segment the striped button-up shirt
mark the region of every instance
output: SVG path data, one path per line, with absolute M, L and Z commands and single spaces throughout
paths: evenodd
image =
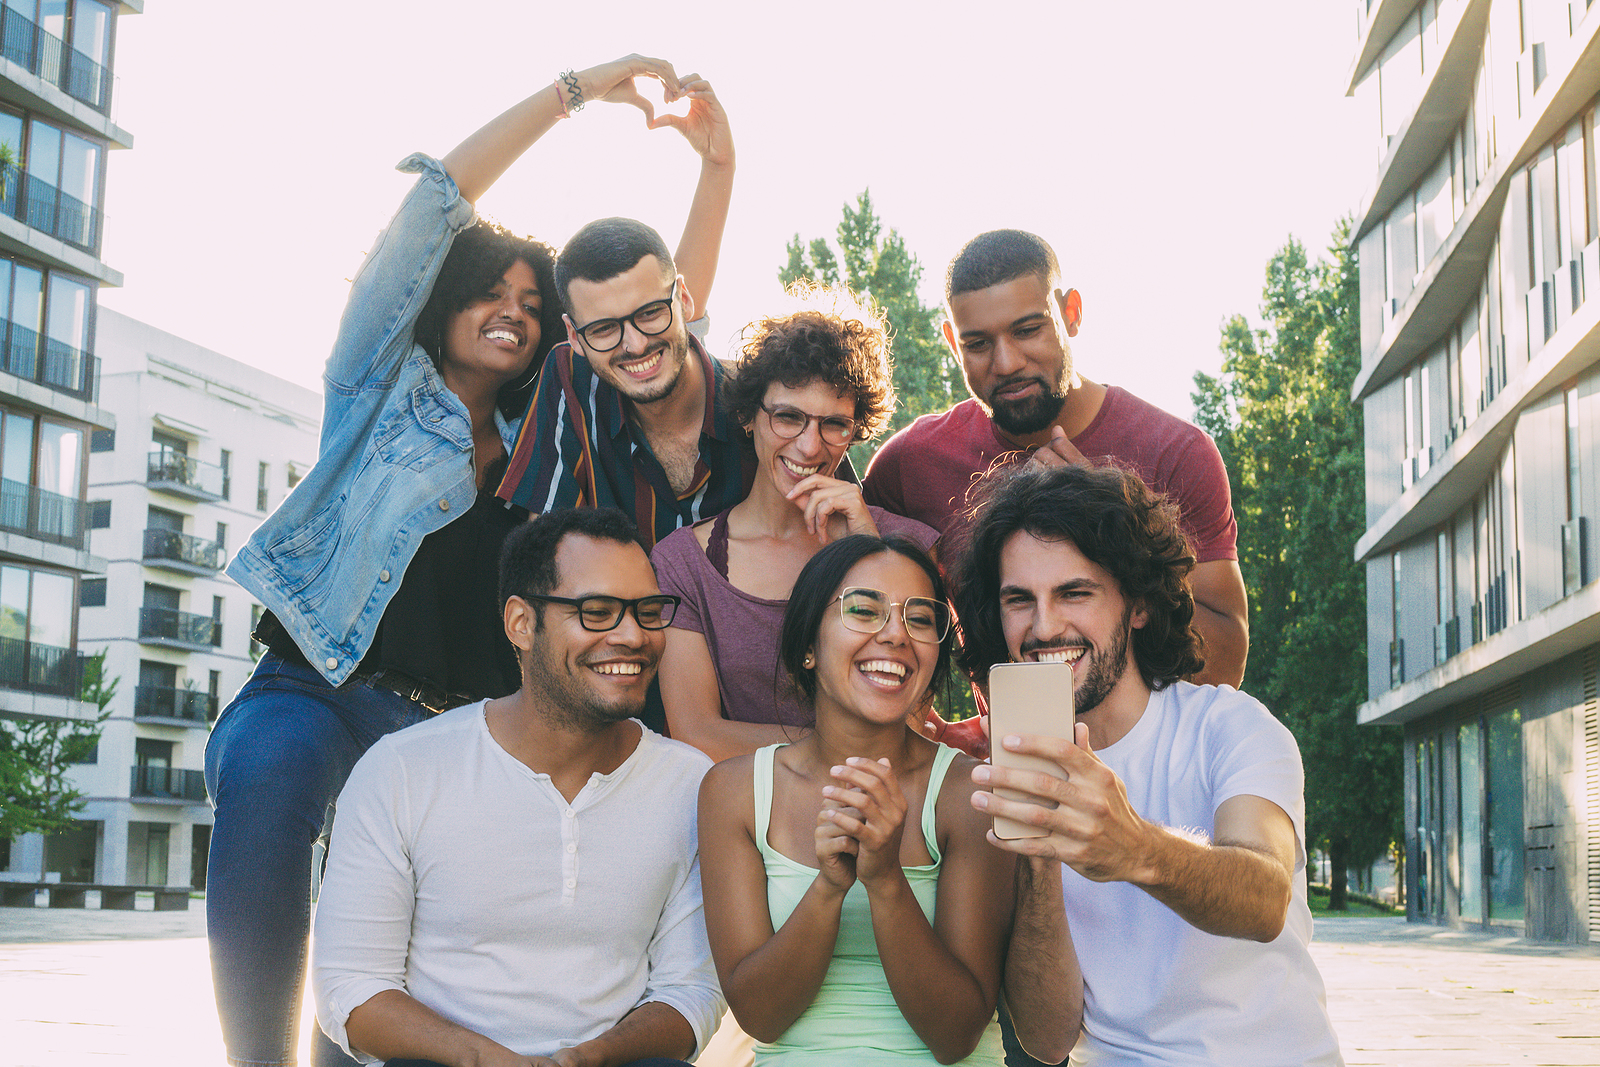
M 630 422 L 623 396 L 595 373 L 587 358 L 562 342 L 549 354 L 497 495 L 534 513 L 574 507 L 617 507 L 633 517 L 646 544 L 651 546 L 675 529 L 715 515 L 744 499 L 754 476 L 754 456 L 744 445 L 741 429 L 724 409 L 719 396 L 727 370 L 724 362 L 710 357 L 696 337 L 689 335 L 693 358 L 701 360 L 706 394 L 698 457 L 691 484 L 683 494 L 675 493 L 642 432 Z

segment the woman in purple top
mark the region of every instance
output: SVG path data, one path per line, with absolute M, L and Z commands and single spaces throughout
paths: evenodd
M 717 760 L 796 738 L 811 719 L 809 707 L 791 686 L 778 663 L 779 630 L 790 593 L 802 568 L 824 544 L 850 534 L 903 535 L 927 550 L 939 537 L 932 527 L 864 504 L 859 486 L 832 477 L 850 444 L 872 440 L 885 426 L 894 404 L 889 347 L 881 311 L 856 302 L 847 291 L 812 287 L 795 293 L 801 310 L 761 319 L 747 329 L 742 358 L 724 391 L 724 403 L 751 437 L 758 468 L 749 497 L 726 512 L 662 539 L 651 556 L 663 591 L 683 598 L 668 635 L 658 677 L 671 736 L 698 747 Z

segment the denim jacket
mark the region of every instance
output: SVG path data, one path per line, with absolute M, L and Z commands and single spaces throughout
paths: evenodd
M 238 551 L 226 572 L 274 613 L 314 667 L 334 686 L 346 681 L 370 646 L 378 624 L 423 538 L 469 511 L 477 496 L 470 418 L 465 405 L 446 386 L 425 351 L 412 340 L 414 327 L 456 233 L 472 224 L 474 212 L 437 160 L 414 154 L 399 164 L 400 171 L 422 174 L 356 275 L 324 376 L 325 398 L 318 460 L 302 481 Z M 496 414 L 509 453 L 519 421 L 509 424 Z

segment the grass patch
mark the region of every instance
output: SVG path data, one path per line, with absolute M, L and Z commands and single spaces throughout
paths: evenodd
M 1308 887 L 1308 902 L 1312 916 L 1351 917 L 1391 916 L 1403 913 L 1402 909 L 1392 907 L 1374 898 L 1347 891 L 1346 898 L 1347 909 L 1343 911 L 1334 911 L 1329 908 L 1330 890 L 1325 886 L 1313 884 Z

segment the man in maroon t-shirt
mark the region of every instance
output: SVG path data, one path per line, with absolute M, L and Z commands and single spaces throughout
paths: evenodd
M 1059 268 L 1053 250 L 1039 237 L 1014 229 L 979 234 L 960 251 L 947 272 L 945 339 L 962 363 L 971 398 L 941 414 L 924 416 L 892 437 L 877 453 L 862 483 L 867 502 L 932 525 L 952 540 L 959 539 L 971 486 L 994 465 L 1025 460 L 1047 464 L 1095 462 L 1107 458 L 1136 471 L 1150 487 L 1176 501 L 1198 560 L 1190 579 L 1196 605 L 1195 626 L 1204 640 L 1205 669 L 1190 682 L 1240 685 L 1248 647 L 1247 597 L 1236 555 L 1236 533 L 1227 475 L 1214 443 L 1202 430 L 1115 387 L 1093 383 L 1076 371 L 1068 342 L 1082 323 L 1082 301 L 1076 290 L 1058 288 Z

